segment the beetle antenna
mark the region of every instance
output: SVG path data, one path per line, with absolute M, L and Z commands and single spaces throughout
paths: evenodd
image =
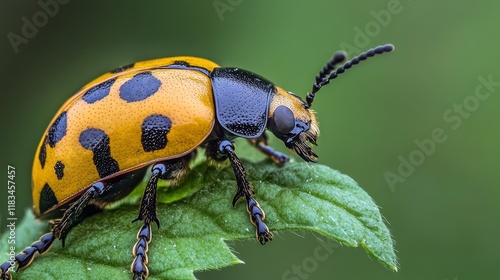
M 338 51 L 340 52 L 336 52 L 332 58 L 323 68 L 315 78 L 315 84 L 313 85 L 313 89 L 321 83 L 323 79 L 327 78 L 330 73 L 334 70 L 336 65 L 340 63 L 345 61 L 347 54 L 343 51 Z
M 386 52 L 390 52 L 394 50 L 394 46 L 391 44 L 385 44 L 387 45 L 378 46 L 360 54 L 349 61 L 346 62 L 335 70 L 335 65 L 344 61 L 346 57 L 346 53 L 342 51 L 335 53 L 333 57 L 323 68 L 316 77 L 311 92 L 308 93 L 306 97 L 306 109 L 310 108 L 314 99 L 316 93 L 324 86 L 328 84 L 331 80 L 335 79 L 339 75 L 343 73 L 348 69 L 362 61 L 377 54 L 381 54 Z

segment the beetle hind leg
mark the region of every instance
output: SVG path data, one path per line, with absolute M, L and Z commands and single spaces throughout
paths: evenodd
M 63 217 L 55 221 L 53 225 L 52 232 L 44 234 L 39 240 L 33 243 L 22 251 L 22 252 L 15 256 L 15 260 L 6 262 L 0 266 L 0 279 L 12 279 L 10 273 L 17 262 L 18 266 L 18 270 L 23 269 L 29 266 L 33 260 L 37 251 L 40 255 L 46 253 L 51 247 L 55 239 L 57 238 L 61 240 L 64 247 L 64 241 L 67 234 L 76 223 L 82 219 L 89 210 L 94 210 L 89 207 L 96 207 L 90 203 L 92 199 L 103 193 L 106 189 L 106 185 L 100 182 L 93 185 L 65 211 Z
M 145 279 L 149 276 L 149 271 L 147 266 L 148 262 L 148 255 L 147 257 L 148 246 L 152 238 L 152 230 L 151 223 L 156 223 L 158 228 L 161 226 L 157 217 L 156 207 L 157 201 L 157 183 L 159 179 L 174 180 L 180 179 L 186 172 L 190 157 L 188 156 L 180 159 L 157 163 L 152 166 L 152 173 L 147 183 L 141 203 L 138 218 L 131 222 L 142 221 L 142 225 L 137 235 L 137 241 L 132 250 L 134 260 L 131 265 L 131 271 L 133 274 L 133 279 Z

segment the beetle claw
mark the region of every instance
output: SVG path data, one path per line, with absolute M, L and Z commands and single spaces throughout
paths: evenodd
M 156 218 L 158 217 L 155 217 L 151 220 L 154 221 L 156 223 L 158 230 L 160 227 L 160 223 L 158 219 Z
M 232 205 L 234 208 L 236 204 L 239 199 L 243 197 L 243 194 L 239 192 L 237 192 L 233 198 L 232 203 Z

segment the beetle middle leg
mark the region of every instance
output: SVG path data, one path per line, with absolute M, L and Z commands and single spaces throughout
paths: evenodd
M 158 228 L 161 226 L 157 217 L 156 207 L 157 203 L 157 185 L 158 179 L 173 180 L 179 179 L 186 173 L 188 166 L 188 162 L 192 155 L 189 155 L 183 158 L 156 163 L 152 167 L 151 176 L 148 181 L 141 202 L 138 218 L 131 222 L 142 221 L 142 225 L 137 235 L 137 241 L 132 250 L 134 260 L 131 265 L 131 271 L 133 274 L 133 279 L 143 279 L 147 278 L 149 271 L 147 267 L 148 261 L 147 253 L 149 244 L 152 238 L 152 232 L 151 223 L 156 223 Z
M 214 140 L 207 145 L 207 155 L 212 158 L 219 161 L 229 159 L 235 175 L 237 183 L 237 191 L 232 201 L 233 207 L 240 198 L 245 198 L 247 203 L 247 210 L 250 215 L 250 221 L 256 226 L 256 236 L 260 243 L 264 245 L 268 241 L 272 240 L 272 235 L 267 226 L 263 221 L 265 218 L 265 214 L 257 201 L 252 196 L 254 192 L 242 163 L 235 153 L 235 148 L 232 142 L 228 140 Z
M 279 164 L 284 164 L 288 162 L 290 158 L 286 155 L 280 152 L 276 151 L 271 147 L 268 144 L 268 138 L 266 133 L 264 132 L 260 137 L 253 139 L 248 139 L 249 142 L 256 148 L 261 152 L 272 159 L 275 162 Z

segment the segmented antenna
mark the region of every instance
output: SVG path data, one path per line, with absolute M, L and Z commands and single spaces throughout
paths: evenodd
M 387 44 L 385 45 L 379 46 L 369 50 L 359 55 L 348 61 L 342 65 L 336 70 L 334 70 L 336 65 L 344 61 L 346 57 L 346 53 L 342 51 L 335 53 L 333 57 L 323 68 L 316 77 L 311 92 L 308 93 L 306 97 L 307 107 L 305 108 L 310 108 L 314 99 L 316 93 L 324 86 L 351 67 L 368 58 L 380 54 L 394 50 L 394 46 L 391 44 Z

